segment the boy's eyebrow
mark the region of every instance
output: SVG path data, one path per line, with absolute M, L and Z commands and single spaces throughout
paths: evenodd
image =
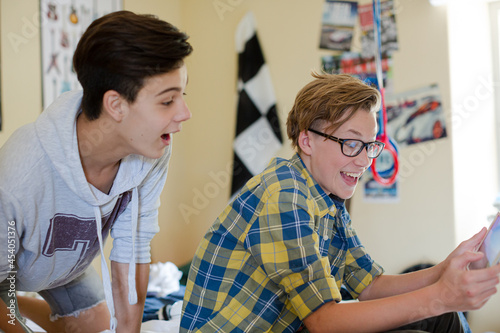
M 172 87 L 168 88 L 158 93 L 155 97 L 157 97 L 161 95 L 170 91 L 177 91 L 181 92 L 182 90 L 182 88 L 180 87 Z M 187 77 L 186 80 L 186 86 L 189 80 L 189 77 Z
M 350 132 L 358 136 L 358 137 L 362 137 L 363 136 L 362 133 L 354 129 L 349 129 L 348 132 Z M 375 135 L 376 137 L 376 132 Z
M 159 96 L 170 91 L 179 91 L 179 92 L 183 90 L 179 87 L 171 87 L 169 88 L 168 88 L 162 91 L 157 94 L 156 95 L 157 98 Z
M 354 129 L 350 129 L 346 132 L 349 132 L 354 134 L 358 136 L 362 136 L 362 133 Z

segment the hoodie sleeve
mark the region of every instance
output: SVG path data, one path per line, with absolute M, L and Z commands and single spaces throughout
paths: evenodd
M 122 263 L 129 263 L 132 253 L 132 209 L 134 205 L 138 205 L 138 215 L 137 228 L 135 240 L 135 263 L 148 263 L 151 261 L 150 248 L 150 241 L 159 230 L 158 219 L 158 209 L 160 205 L 160 195 L 162 191 L 166 180 L 169 162 L 171 154 L 171 145 L 162 157 L 154 162 L 152 169 L 138 188 L 138 202 L 131 201 L 124 212 L 120 216 L 114 224 L 111 230 L 111 235 L 113 239 L 113 247 L 111 251 L 110 260 Z
M 16 271 L 16 255 L 18 251 L 20 240 L 18 234 L 18 230 L 19 224 L 16 218 L 15 199 L 14 201 L 0 186 L 0 235 L 1 239 L 0 244 L 0 282 L 4 280 L 8 277 L 8 272 L 12 271 Z

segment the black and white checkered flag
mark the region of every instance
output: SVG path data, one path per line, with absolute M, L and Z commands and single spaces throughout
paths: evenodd
M 233 144 L 234 154 L 233 175 L 231 192 L 232 196 L 253 176 L 263 171 L 271 159 L 282 146 L 282 138 L 276 106 L 276 101 L 268 67 L 265 62 L 256 33 L 254 15 L 250 12 L 246 14 L 237 27 L 236 36 L 236 47 L 238 55 L 238 100 L 237 113 L 236 136 Z

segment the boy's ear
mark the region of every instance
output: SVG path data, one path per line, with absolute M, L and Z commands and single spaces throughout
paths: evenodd
M 299 135 L 298 144 L 301 150 L 304 154 L 309 156 L 312 152 L 310 136 L 311 133 L 305 130 L 302 130 Z
M 127 103 L 123 97 L 115 90 L 109 90 L 104 93 L 103 98 L 103 110 L 109 114 L 115 121 L 119 122 L 124 118 L 125 114 Z

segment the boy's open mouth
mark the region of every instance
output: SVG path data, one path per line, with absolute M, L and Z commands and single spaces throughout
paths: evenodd
M 345 172 L 341 171 L 341 175 L 344 180 L 345 181 L 349 184 L 351 185 L 355 185 L 361 175 L 361 173 L 359 173 Z
M 166 134 L 162 134 L 161 137 L 162 141 L 166 144 L 168 144 L 170 141 L 170 134 L 168 133 L 164 133 Z

